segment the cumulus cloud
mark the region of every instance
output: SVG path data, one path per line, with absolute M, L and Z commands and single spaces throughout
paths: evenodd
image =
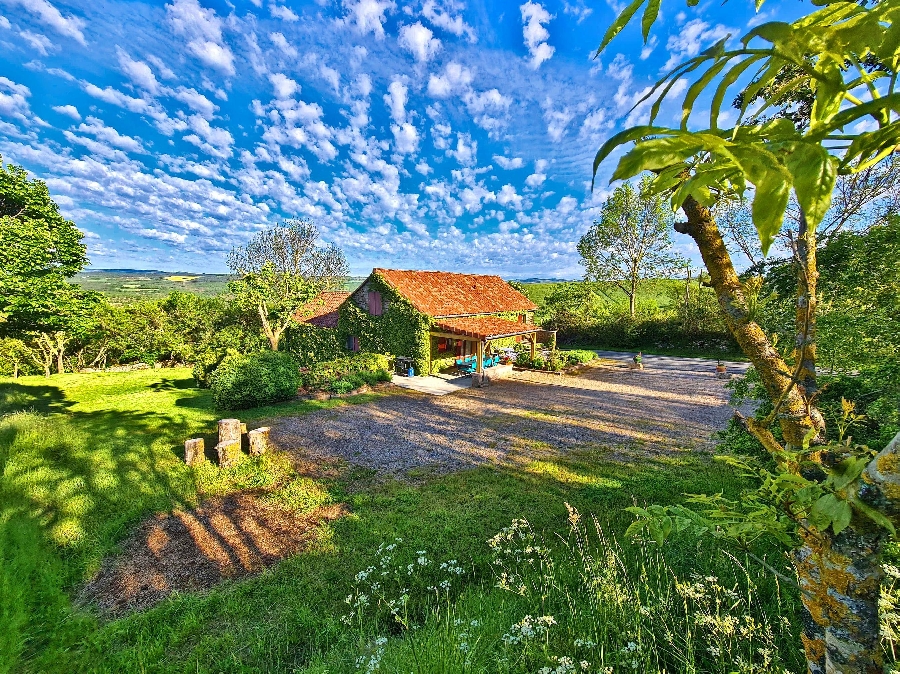
M 391 125 L 391 129 L 394 136 L 394 148 L 397 153 L 402 154 L 413 154 L 417 152 L 419 143 L 419 135 L 417 129 L 410 123 L 404 123 L 400 124 L 395 124 Z
M 232 154 L 233 136 L 227 129 L 214 127 L 200 115 L 193 115 L 188 118 L 188 126 L 193 133 L 185 136 L 184 140 L 196 146 L 211 155 L 222 158 L 229 158 Z
M 116 51 L 120 70 L 137 86 L 147 91 L 153 95 L 157 95 L 159 91 L 159 83 L 149 65 L 143 61 L 133 60 L 123 48 L 117 46 Z
M 517 194 L 515 187 L 510 184 L 505 184 L 497 195 L 496 200 L 500 205 L 512 207 L 515 210 L 521 210 L 523 203 L 523 197 Z
M 44 56 L 48 55 L 53 50 L 54 46 L 53 42 L 48 38 L 42 34 L 26 30 L 19 31 L 19 36 L 29 44 L 34 49 L 39 53 Z
M 290 58 L 294 58 L 299 54 L 296 48 L 292 46 L 281 32 L 273 32 L 268 35 L 270 40 L 281 53 Z
M 294 94 L 300 90 L 300 85 L 294 80 L 281 73 L 274 73 L 269 75 L 269 79 L 274 89 L 275 96 L 280 99 L 290 99 Z
M 471 70 L 454 61 L 452 61 L 445 66 L 443 74 L 437 75 L 430 75 L 427 89 L 430 96 L 438 98 L 446 98 L 455 93 L 461 92 L 469 87 L 474 79 Z
M 137 138 L 119 133 L 115 128 L 106 125 L 100 119 L 93 117 L 88 117 L 85 122 L 81 124 L 75 129 L 78 133 L 87 134 L 95 137 L 99 141 L 109 146 L 128 152 L 142 153 L 146 152 L 142 142 Z
M 286 6 L 277 6 L 274 2 L 269 4 L 269 9 L 271 16 L 288 22 L 294 22 L 299 21 L 300 17 Z
M 222 21 L 214 10 L 202 8 L 197 0 L 173 0 L 172 4 L 166 5 L 167 17 L 175 33 L 186 39 L 188 50 L 203 63 L 230 76 L 235 74 L 234 56 L 230 49 L 224 42 L 222 32 Z
M 535 162 L 535 172 L 527 177 L 525 181 L 526 186 L 533 188 L 539 188 L 545 181 L 547 176 L 544 172 L 548 164 L 547 160 L 542 159 Z
M 347 13 L 343 20 L 344 24 L 353 24 L 359 33 L 364 34 L 371 32 L 379 39 L 383 38 L 385 34 L 383 24 L 386 19 L 385 13 L 393 10 L 396 6 L 392 0 L 343 0 L 343 6 Z
M 399 78 L 395 78 L 391 82 L 388 88 L 388 94 L 384 95 L 384 100 L 390 111 L 391 118 L 400 125 L 406 121 L 406 106 L 408 99 L 408 89 Z
M 575 17 L 578 24 L 582 23 L 585 19 L 593 13 L 593 9 L 585 6 L 583 0 L 578 0 L 574 4 L 564 0 L 564 13 Z
M 81 116 L 77 108 L 73 105 L 66 105 L 62 106 L 54 106 L 52 109 L 58 113 L 69 117 L 77 121 L 81 121 Z
M 455 158 L 462 166 L 470 166 L 475 164 L 477 151 L 477 141 L 472 140 L 471 135 L 467 133 L 457 133 L 457 144 L 455 149 L 448 149 L 446 154 Z
M 529 64 L 532 69 L 538 69 L 542 63 L 548 60 L 554 55 L 555 48 L 546 43 L 550 35 L 544 24 L 548 23 L 553 18 L 541 4 L 529 0 L 524 4 L 520 8 L 523 25 L 523 34 L 524 42 L 531 56 Z
M 53 5 L 47 0 L 6 0 L 6 4 L 23 8 L 35 17 L 41 24 L 51 28 L 59 34 L 73 39 L 86 47 L 86 42 L 82 30 L 85 24 L 83 20 L 72 15 L 65 16 Z
M 720 24 L 712 26 L 700 19 L 693 19 L 680 28 L 677 32 L 668 38 L 666 46 L 671 56 L 661 70 L 670 70 L 683 61 L 696 56 L 700 53 L 701 49 L 713 43 L 726 37 L 735 31 Z
M 461 16 L 451 16 L 450 12 L 444 8 L 439 6 L 435 0 L 426 0 L 423 6 L 422 14 L 431 24 L 459 37 L 466 35 L 469 41 L 473 43 L 476 42 L 476 35 L 474 29 L 463 20 Z
M 17 119 L 23 122 L 28 122 L 30 117 L 30 108 L 27 98 L 31 96 L 31 91 L 27 86 L 16 83 L 6 77 L 0 76 L 0 117 L 5 117 Z
M 433 32 L 418 21 L 411 25 L 405 25 L 400 28 L 399 34 L 398 43 L 415 57 L 418 62 L 424 63 L 431 59 L 441 48 L 441 41 L 433 36 Z
M 211 120 L 218 107 L 204 95 L 192 88 L 187 88 L 182 86 L 171 92 L 171 96 L 187 105 L 193 111 L 199 114 L 206 119 Z
M 520 157 L 515 157 L 511 158 L 494 154 L 493 158 L 494 162 L 502 168 L 506 170 L 518 169 L 524 167 L 524 160 Z
M 569 124 L 574 117 L 568 106 L 558 110 L 553 107 L 553 100 L 546 98 L 543 105 L 544 111 L 543 116 L 544 120 L 547 125 L 547 132 L 551 140 L 555 142 L 559 142 L 565 134 Z

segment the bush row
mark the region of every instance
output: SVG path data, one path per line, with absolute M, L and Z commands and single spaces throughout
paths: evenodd
M 379 381 L 390 381 L 391 363 L 391 357 L 383 354 L 365 353 L 359 353 L 352 355 L 314 364 L 305 369 L 302 375 L 302 385 L 308 390 L 329 390 L 336 393 L 341 393 L 356 389 L 365 384 L 373 384 Z
M 301 381 L 299 368 L 292 355 L 282 352 L 264 351 L 249 355 L 233 355 L 226 357 L 209 376 L 209 382 L 215 406 L 222 409 L 243 409 L 295 398 Z
M 556 372 L 570 366 L 586 363 L 596 358 L 596 354 L 592 351 L 586 350 L 580 350 L 562 351 L 554 350 L 545 356 L 537 354 L 533 359 L 529 352 L 523 351 L 517 354 L 515 364 L 520 367 L 532 369 Z

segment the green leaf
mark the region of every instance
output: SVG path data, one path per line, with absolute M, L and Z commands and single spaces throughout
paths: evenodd
M 682 117 L 681 126 L 683 130 L 687 130 L 687 124 L 695 102 L 697 98 L 715 77 L 728 65 L 728 61 L 722 59 L 719 63 L 715 64 L 710 68 L 691 86 L 686 95 L 682 107 Z
M 762 252 L 766 255 L 771 244 L 782 225 L 785 211 L 788 203 L 791 184 L 791 176 L 772 153 L 759 147 L 748 144 L 735 144 L 727 149 L 755 188 L 751 211 L 753 221 L 759 235 Z
M 723 99 L 728 88 L 735 83 L 740 76 L 751 66 L 758 62 L 765 55 L 759 54 L 744 60 L 727 72 L 718 86 L 715 93 L 711 104 L 710 113 L 710 129 L 716 129 Z
M 599 55 L 612 40 L 628 23 L 638 10 L 643 4 L 645 0 L 634 0 L 617 18 L 607 30 L 602 41 L 600 46 L 597 50 L 595 55 Z
M 890 532 L 892 536 L 896 538 L 896 531 L 893 524 L 883 513 L 863 502 L 854 496 L 850 501 L 852 507 L 856 510 L 870 519 L 877 524 Z
M 830 525 L 833 529 L 835 534 L 839 533 L 849 525 L 852 515 L 852 508 L 846 500 L 840 499 L 833 493 L 829 493 L 820 497 L 813 506 L 808 518 L 815 527 L 823 531 Z
M 600 164 L 604 160 L 619 146 L 629 143 L 648 136 L 662 130 L 652 126 L 639 126 L 627 129 L 619 133 L 608 139 L 596 154 L 593 165 L 593 175 L 595 180 L 597 170 Z M 594 184 L 592 178 L 592 189 Z
M 642 33 L 644 42 L 646 43 L 649 35 L 650 30 L 658 15 L 660 7 L 661 0 L 649 0 L 642 17 Z
M 837 491 L 845 488 L 859 477 L 862 473 L 869 461 L 868 457 L 851 457 L 839 463 L 835 468 L 831 476 L 831 485 Z
M 785 162 L 786 168 L 791 174 L 797 200 L 805 215 L 810 231 L 814 231 L 830 208 L 832 196 L 837 175 L 836 158 L 832 157 L 822 146 L 816 143 L 797 142 L 787 156 Z

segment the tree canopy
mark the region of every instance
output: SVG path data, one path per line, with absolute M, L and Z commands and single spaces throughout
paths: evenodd
M 638 287 L 644 279 L 665 276 L 686 265 L 684 261 L 672 252 L 671 233 L 672 213 L 662 197 L 651 192 L 649 179 L 644 179 L 637 188 L 628 181 L 618 186 L 602 206 L 600 218 L 579 241 L 577 248 L 586 271 L 585 278 L 591 281 L 611 281 L 628 296 L 630 316 L 635 316 L 635 303 Z
M 44 182 L 30 178 L 22 167 L 0 164 L 0 320 L 0 330 L 9 333 L 63 329 L 67 317 L 73 314 L 84 299 L 84 293 L 65 280 L 87 265 L 86 249 L 82 241 L 83 235 L 71 221 L 64 219 Z
M 318 246 L 319 230 L 310 220 L 292 219 L 280 226 L 258 233 L 246 246 L 234 248 L 228 257 L 228 266 L 239 278 L 232 282 L 229 287 L 244 307 L 258 312 L 264 333 L 273 351 L 277 350 L 281 337 L 299 311 L 323 292 L 339 289 L 350 270 L 342 251 L 332 244 Z

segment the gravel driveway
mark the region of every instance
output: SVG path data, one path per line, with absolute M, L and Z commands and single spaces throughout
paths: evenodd
M 482 389 L 469 389 L 438 397 L 392 388 L 391 393 L 370 403 L 344 406 L 299 417 L 282 418 L 272 423 L 272 440 L 303 464 L 330 464 L 337 460 L 399 477 L 417 471 L 442 473 L 482 464 L 517 464 L 584 446 L 603 446 L 622 459 L 658 455 L 676 451 L 710 449 L 712 432 L 724 427 L 732 414 L 723 380 L 714 377 L 714 361 L 666 358 L 664 365 L 647 356 L 643 372 L 627 369 L 628 354 L 614 354 L 622 360 L 601 359 L 574 376 L 522 371 Z

